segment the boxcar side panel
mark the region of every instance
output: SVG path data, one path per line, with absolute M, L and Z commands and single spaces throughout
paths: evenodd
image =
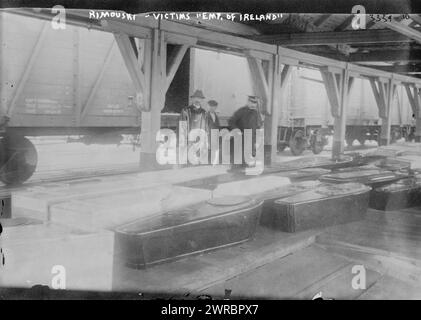
M 66 25 L 65 29 L 53 30 L 51 22 L 2 12 L 1 16 L 3 27 L 2 37 L 3 53 L 0 61 L 7 86 L 2 91 L 2 107 L 7 110 L 15 101 L 9 127 L 97 127 L 121 127 L 140 126 L 140 113 L 133 104 L 134 88 L 114 39 L 113 34 Z M 87 109 L 79 119 L 78 110 L 82 110 Z M 39 50 L 35 52 L 38 45 Z

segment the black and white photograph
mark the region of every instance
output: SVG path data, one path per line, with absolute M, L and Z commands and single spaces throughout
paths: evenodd
M 76 5 L 9 2 L 0 8 L 0 299 L 23 300 L 159 299 L 162 304 L 155 316 L 182 316 L 188 318 L 209 315 L 258 315 L 261 300 L 421 300 L 421 14 L 408 1 L 376 9 L 366 0 L 359 3 L 329 2 L 334 9 L 308 7 L 285 0 L 286 8 L 275 9 L 284 1 L 266 1 L 268 8 L 248 6 L 234 8 L 215 5 L 189 6 L 185 0 L 177 9 L 166 1 L 152 8 L 152 0 L 130 8 L 121 1 L 110 5 L 77 1 Z M 176 300 L 216 301 L 201 308 L 167 302 Z

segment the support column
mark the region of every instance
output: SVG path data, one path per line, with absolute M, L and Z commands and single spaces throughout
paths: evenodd
M 143 170 L 150 170 L 162 168 L 156 161 L 156 152 L 157 148 L 156 135 L 161 126 L 161 111 L 164 107 L 166 90 L 167 85 L 166 80 L 166 44 L 164 40 L 164 36 L 163 31 L 154 28 L 151 41 L 146 41 L 145 52 L 145 61 L 144 69 L 149 68 L 150 79 L 144 79 L 150 83 L 148 90 L 149 102 L 149 108 L 145 108 L 146 110 L 142 111 L 141 124 L 141 141 L 140 168 Z M 150 59 L 146 57 L 149 55 Z
M 73 32 L 73 68 L 72 66 L 73 74 L 73 104 L 75 120 L 74 120 L 77 127 L 81 126 L 81 119 L 82 109 L 81 105 L 80 82 L 80 62 L 79 29 L 75 28 Z
M 330 103 L 332 116 L 334 117 L 334 130 L 332 150 L 332 157 L 334 160 L 339 159 L 344 150 L 344 145 L 346 129 L 346 113 L 348 101 L 349 87 L 350 89 L 349 82 L 350 77 L 348 68 L 347 67 L 343 70 L 331 70 L 328 68 L 321 69 L 321 73 L 326 89 L 328 98 Z
M 391 131 L 391 105 L 394 92 L 395 86 L 392 79 L 387 80 L 387 83 L 384 79 L 374 78 L 369 79 L 379 111 L 379 116 L 382 121 L 380 137 L 379 141 L 379 145 L 387 145 L 390 143 Z
M 272 158 L 272 119 L 272 115 L 273 107 L 272 103 L 274 82 L 274 78 L 276 73 L 275 64 L 278 64 L 276 55 L 272 55 L 269 59 L 268 72 L 266 73 L 262 64 L 265 60 L 250 55 L 247 58 L 252 80 L 254 93 L 263 99 L 263 110 L 260 111 L 265 114 L 264 127 L 264 161 L 265 165 L 271 164 Z
M 380 141 L 380 145 L 389 145 L 391 141 L 391 129 L 392 111 L 392 107 L 393 97 L 395 92 L 396 86 L 391 78 L 386 85 L 387 89 L 386 110 L 386 117 L 382 119 L 381 132 Z
M 415 116 L 416 121 L 415 134 L 415 141 L 417 142 L 421 142 L 421 109 L 420 111 L 421 105 L 421 94 L 420 89 L 415 86 L 414 84 L 410 84 L 406 83 L 407 84 L 404 84 L 413 113 Z

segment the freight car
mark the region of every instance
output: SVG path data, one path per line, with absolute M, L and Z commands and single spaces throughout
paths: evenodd
M 327 141 L 326 136 L 333 134 L 333 120 L 325 87 L 319 70 L 301 67 L 293 67 L 290 78 L 286 85 L 285 93 L 280 105 L 278 136 L 278 150 L 282 151 L 288 146 L 294 155 L 299 155 L 307 148 L 311 148 L 315 154 L 320 153 Z M 250 72 L 245 58 L 201 50 L 195 50 L 193 59 L 195 72 L 193 76 L 194 83 L 205 90 L 207 94 L 213 98 L 223 102 L 225 108 L 221 111 L 226 117 L 244 102 L 244 96 L 253 90 L 251 81 L 247 81 L 250 77 Z M 362 145 L 368 140 L 378 141 L 380 135 L 381 121 L 376 103 L 369 81 L 361 78 L 355 78 L 350 91 L 347 110 L 346 143 L 351 146 L 356 139 Z M 413 138 L 414 126 L 411 107 L 403 86 L 398 86 L 393 98 L 392 107 L 391 143 L 403 137 L 409 140 Z M 216 79 L 215 73 L 209 73 L 209 70 L 218 70 L 223 76 Z
M 36 168 L 37 154 L 34 146 L 26 136 L 66 135 L 75 134 L 98 136 L 107 134 L 139 131 L 141 114 L 133 102 L 134 88 L 112 34 L 68 25 L 63 29 L 54 30 L 51 26 L 51 22 L 4 12 L 0 12 L 0 39 L 1 43 L 0 62 L 1 89 L 0 122 L 2 137 L 0 144 L 0 180 L 6 183 L 19 183 L 29 178 Z

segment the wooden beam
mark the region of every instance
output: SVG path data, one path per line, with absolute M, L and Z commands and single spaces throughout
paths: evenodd
M 404 84 L 404 88 L 405 87 L 412 111 L 416 118 L 418 118 L 419 111 L 418 106 L 415 100 L 415 96 L 411 90 L 412 89 L 413 89 L 415 93 L 415 87 L 413 87 L 408 84 Z
M 409 43 L 413 41 L 407 37 L 392 30 L 384 29 L 375 29 L 371 30 L 349 30 L 338 32 L 312 32 L 300 33 L 280 34 L 256 36 L 252 38 L 257 40 L 285 46 L 306 46 L 327 45 L 350 44 L 361 44 L 384 43 Z
M 234 34 L 242 36 L 247 36 L 261 34 L 258 30 L 250 25 L 248 25 L 241 23 L 235 22 L 228 20 L 222 20 L 212 19 L 206 20 L 200 17 L 191 16 L 189 20 L 180 20 L 181 23 L 204 28 L 218 32 Z
M 262 61 L 253 57 L 249 56 L 248 55 L 247 59 L 251 74 L 252 78 L 253 87 L 256 95 L 260 96 L 264 102 L 264 107 L 267 113 L 270 113 L 270 111 L 267 104 L 269 99 L 269 89 L 268 82 L 263 69 L 262 65 Z
M 406 64 L 408 65 L 404 65 L 384 66 L 377 66 L 375 65 L 371 66 L 368 67 L 373 68 L 388 72 L 397 73 L 404 73 L 421 72 L 421 67 L 420 65 Z
M 401 62 L 421 62 L 421 50 L 417 49 L 409 50 L 379 50 L 373 51 L 366 53 L 351 53 L 349 56 L 349 61 L 358 63 L 359 62 L 382 62 L 386 61 Z
M 421 25 L 421 16 L 417 14 L 411 14 L 410 17 L 414 22 Z
M 342 31 L 349 27 L 351 24 L 354 17 L 354 15 L 348 15 L 343 22 L 334 29 L 334 31 Z
M 221 45 L 234 48 L 247 49 L 266 52 L 272 54 L 276 54 L 276 47 L 272 46 L 272 45 L 236 36 L 222 33 L 201 28 L 191 26 L 167 20 L 160 20 L 160 29 L 164 31 L 179 34 L 195 37 L 198 41 Z
M 94 98 L 98 90 L 100 84 L 113 56 L 113 52 L 115 44 L 115 43 L 114 39 L 113 39 L 109 48 L 106 53 L 104 61 L 97 76 L 86 100 L 82 108 L 81 114 L 82 118 L 83 119 L 86 115 L 90 109 Z
M 325 68 L 321 68 L 320 70 L 322 78 L 324 83 L 331 109 L 332 116 L 336 118 L 340 116 L 340 108 L 341 84 L 338 80 L 335 73 L 330 71 Z
M 135 37 L 143 39 L 151 39 L 151 29 L 129 23 L 122 22 L 109 19 L 104 19 L 99 22 L 105 30 L 109 32 L 118 33 L 124 34 L 131 37 Z
M 393 19 L 393 20 L 382 24 L 385 26 L 408 37 L 409 38 L 421 43 L 421 32 L 418 31 L 410 27 L 409 26 L 410 21 L 403 20 L 399 22 Z
M 366 23 L 366 29 L 369 29 L 376 24 L 375 21 L 372 20 Z
M 180 45 L 175 48 L 174 51 L 169 59 L 167 66 L 167 73 L 166 71 L 167 77 L 165 89 L 165 93 L 167 91 L 178 69 L 183 58 L 189 47 L 188 45 Z
M 136 92 L 144 92 L 146 87 L 146 80 L 144 75 L 138 62 L 137 57 L 134 51 L 131 43 L 128 36 L 126 34 L 114 33 L 115 39 L 120 51 L 124 61 L 127 69 L 132 80 L 133 81 Z
M 387 115 L 387 97 L 385 93 L 384 83 L 373 77 L 370 77 L 369 80 L 372 90 L 374 96 L 376 101 L 377 106 L 379 110 L 379 116 L 384 119 Z
M 321 14 L 313 23 L 316 27 L 319 27 L 332 15 L 328 14 Z
M 39 33 L 35 44 L 30 53 L 29 58 L 26 62 L 24 70 L 22 74 L 19 79 L 18 83 L 16 84 L 16 88 L 9 104 L 6 113 L 8 117 L 11 117 L 14 109 L 19 98 L 23 90 L 30 75 L 36 60 L 43 45 L 44 40 L 48 30 L 50 26 L 50 22 L 44 22 Z

